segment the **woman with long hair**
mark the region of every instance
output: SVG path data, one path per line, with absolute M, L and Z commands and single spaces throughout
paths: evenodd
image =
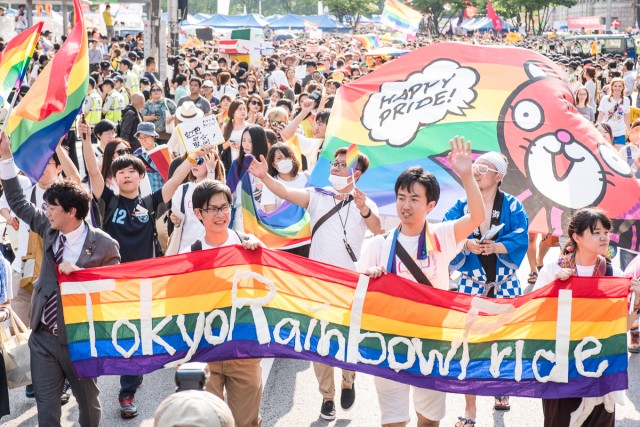
M 540 270 L 537 282 L 534 287 L 534 291 L 551 283 L 557 279 L 566 280 L 573 276 L 609 276 L 622 277 L 623 273 L 620 269 L 612 265 L 608 259 L 607 255 L 610 239 L 611 221 L 605 212 L 596 208 L 584 208 L 575 212 L 569 222 L 567 233 L 569 240 L 563 249 L 562 253 L 557 262 L 547 264 Z M 603 402 L 607 395 L 599 398 L 599 404 L 593 405 L 583 405 L 582 398 L 543 399 L 542 404 L 546 427 L 569 426 L 572 416 L 584 420 L 580 425 L 584 427 L 613 427 L 615 423 L 615 413 L 607 411 Z M 631 290 L 635 295 L 635 303 L 633 309 L 633 313 L 628 316 L 626 327 L 630 327 L 637 318 L 637 312 L 640 307 L 640 288 L 638 279 L 632 279 L 631 284 Z
M 586 87 L 582 86 L 576 90 L 575 95 L 575 102 L 576 108 L 581 115 L 591 122 L 595 122 L 595 113 L 594 109 L 590 105 L 590 96 L 588 91 Z
M 216 118 L 218 122 L 220 127 L 223 128 L 227 122 L 229 117 L 228 118 L 228 113 L 230 105 L 231 105 L 232 99 L 230 95 L 223 95 L 219 102 L 218 107 L 218 112 Z
M 251 75 L 247 78 L 246 83 L 248 87 L 248 94 L 251 95 L 255 94 L 259 94 L 260 92 L 257 85 L 257 80 L 256 76 L 252 75 Z
M 234 160 L 228 173 L 226 182 L 227 186 L 231 189 L 234 195 L 234 200 L 233 200 L 235 212 L 233 222 L 233 228 L 238 231 L 244 231 L 242 212 L 242 180 L 245 176 L 254 157 L 258 159 L 262 156 L 267 156 L 269 149 L 265 131 L 260 125 L 250 125 L 242 132 L 241 144 L 238 158 Z M 253 197 L 257 204 L 260 204 L 262 189 L 262 182 L 254 176 L 249 173 L 248 177 L 251 183 Z
M 231 74 L 227 71 L 218 74 L 218 85 L 213 95 L 215 98 L 220 99 L 224 94 L 231 95 L 232 99 L 236 97 L 239 91 L 231 85 Z
M 130 146 L 128 142 L 120 138 L 117 138 L 110 142 L 109 142 L 105 148 L 102 160 L 101 172 L 105 182 L 105 184 L 117 194 L 119 190 L 117 185 L 113 180 L 113 176 L 111 168 L 111 165 L 114 159 L 120 156 L 132 154 Z
M 259 95 L 253 94 L 248 97 L 247 105 L 248 109 L 248 113 L 247 122 L 251 124 L 258 124 L 261 126 L 265 126 L 265 121 L 263 116 L 264 108 L 264 103 L 262 99 Z
M 194 190 L 197 184 L 206 178 L 218 180 L 224 180 L 225 174 L 221 159 L 216 151 L 211 151 L 208 155 L 199 158 L 197 163 L 192 166 L 186 182 L 176 191 L 172 199 L 170 220 L 174 225 L 174 229 L 172 235 L 172 239 L 179 239 L 179 241 L 169 245 L 170 250 L 165 255 L 170 255 L 183 252 L 196 240 L 204 234 L 204 229 L 201 223 L 196 216 L 192 204 L 192 198 Z M 182 157 L 186 160 L 187 154 L 186 152 Z
M 233 161 L 237 159 L 241 149 L 240 146 L 243 132 L 248 125 L 246 121 L 247 117 L 247 107 L 243 100 L 237 99 L 231 102 L 228 111 L 229 121 L 223 126 L 223 135 L 225 142 L 221 147 L 222 148 L 221 157 L 226 170 L 229 170 Z
M 300 163 L 289 146 L 283 143 L 277 143 L 272 145 L 266 157 L 268 168 L 268 173 L 277 180 L 282 181 L 286 186 L 294 188 L 304 188 L 307 182 L 309 175 L 307 171 L 302 172 Z M 262 194 L 261 201 L 262 208 L 266 212 L 271 212 L 277 209 L 281 205 L 283 201 L 265 187 Z
M 611 127 L 608 124 L 604 123 L 596 123 L 595 127 L 601 134 L 604 138 L 607 143 L 611 145 L 613 145 L 613 135 Z
M 286 71 L 286 77 L 290 87 L 294 90 L 294 95 L 298 95 L 302 92 L 302 88 L 301 81 L 297 78 L 295 73 L 295 69 L 291 67 L 289 67 Z
M 606 123 L 611 127 L 613 135 L 613 144 L 621 146 L 626 143 L 626 134 L 629 127 L 630 115 L 630 102 L 628 98 L 624 96 L 624 91 L 625 87 L 623 79 L 619 78 L 612 78 L 610 85 L 610 95 L 603 97 L 598 108 L 599 114 L 598 119 L 598 123 Z

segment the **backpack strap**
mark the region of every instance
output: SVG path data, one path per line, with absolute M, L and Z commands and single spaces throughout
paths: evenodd
M 606 265 L 605 276 L 613 276 L 613 269 L 611 261 L 607 259 L 606 261 Z
M 244 233 L 233 230 L 236 234 L 240 240 L 241 241 L 247 241 L 250 239 L 249 235 Z
M 36 188 L 37 184 L 35 184 L 32 188 L 32 190 L 30 198 L 30 202 L 34 205 L 36 205 Z
M 194 252 L 202 250 L 202 243 L 200 239 L 198 239 L 190 246 L 191 252 Z
M 156 216 L 157 212 L 153 208 L 153 201 L 152 199 L 153 193 L 141 198 L 142 205 L 149 213 L 150 219 L 152 222 L 153 227 L 154 245 L 154 257 L 162 256 L 163 254 L 161 246 L 159 240 L 156 226 L 156 222 L 157 218 Z
M 185 214 L 185 202 L 188 185 L 190 183 L 184 183 L 182 186 L 182 192 L 180 210 L 182 214 Z
M 113 215 L 117 208 L 119 201 L 119 195 L 114 194 L 106 207 L 102 223 L 102 229 L 106 231 L 106 226 L 109 219 Z

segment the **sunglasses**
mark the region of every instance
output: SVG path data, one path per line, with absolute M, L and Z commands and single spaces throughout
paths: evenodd
M 153 92 L 162 92 L 162 89 L 158 88 L 154 88 L 149 91 Z
M 204 164 L 205 160 L 203 157 L 198 157 L 196 165 L 197 164 L 199 166 Z
M 131 154 L 131 150 L 129 149 L 118 149 L 120 150 L 116 150 L 117 155 L 119 156 L 128 155 L 126 154 Z
M 488 165 L 482 164 L 477 164 L 473 165 L 473 171 L 483 175 L 487 174 L 490 171 L 498 173 L 499 172 L 495 169 L 491 169 Z
M 260 105 L 260 102 L 259 102 L 255 100 L 251 100 L 249 103 L 249 104 L 254 105 Z

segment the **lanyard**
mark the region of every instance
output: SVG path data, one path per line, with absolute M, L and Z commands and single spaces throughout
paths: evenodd
M 397 247 L 398 237 L 402 227 L 401 223 L 394 232 L 391 245 L 390 252 L 387 264 L 387 272 L 396 274 L 396 265 L 395 260 Z M 426 242 L 426 234 L 427 222 L 425 221 L 423 228 L 419 236 L 418 243 L 418 247 L 417 251 L 416 258 L 420 260 L 425 260 L 428 254 Z

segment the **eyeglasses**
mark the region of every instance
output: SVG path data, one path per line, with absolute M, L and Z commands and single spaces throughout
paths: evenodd
M 492 171 L 497 173 L 499 172 L 495 169 L 491 169 L 488 165 L 482 164 L 477 164 L 473 165 L 473 171 L 478 173 L 482 175 L 484 175 L 488 173 L 488 171 Z
M 282 126 L 287 122 L 283 121 L 271 121 L 269 122 L 271 126 Z
M 251 100 L 249 103 L 249 104 L 254 105 L 260 105 L 260 102 L 256 100 Z
M 202 213 L 200 214 L 212 216 L 219 214 L 225 215 L 229 213 L 231 210 L 231 206 L 227 204 L 226 204 L 219 207 L 213 206 L 209 206 L 208 208 L 204 209 L 205 208 L 201 208 L 198 210 Z
M 333 161 L 328 163 L 333 167 L 337 168 L 338 170 L 347 169 L 347 164 L 343 162 Z M 360 171 L 361 170 L 357 168 L 353 169 L 356 171 Z
M 247 80 L 247 83 L 256 83 L 256 80 Z
M 118 149 L 120 150 L 116 150 L 117 155 L 119 156 L 128 155 L 126 154 L 131 154 L 131 150 L 129 149 Z
M 149 91 L 153 92 L 162 92 L 162 89 L 158 88 L 154 88 Z

